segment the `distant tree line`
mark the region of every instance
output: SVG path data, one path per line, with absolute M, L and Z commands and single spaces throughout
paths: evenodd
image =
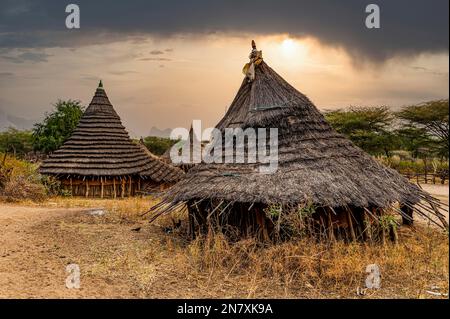
M 71 100 L 64 101 L 59 99 L 54 105 L 53 109 L 50 113 L 46 113 L 42 122 L 35 124 L 32 130 L 26 130 L 22 131 L 12 128 L 0 133 L 0 152 L 10 154 L 22 158 L 31 153 L 36 152 L 44 154 L 48 154 L 54 151 L 61 146 L 64 141 L 70 136 L 77 125 L 83 113 L 84 108 L 79 101 Z
M 350 139 L 358 146 L 370 154 L 390 157 L 394 151 L 401 150 L 408 151 L 413 158 L 436 157 L 442 159 L 449 159 L 449 105 L 448 100 L 436 100 L 417 105 L 407 106 L 395 112 L 385 106 L 369 107 L 353 107 L 325 112 L 325 116 L 329 122 L 336 130 Z M 0 152 L 11 154 L 18 157 L 23 157 L 33 152 L 48 154 L 59 148 L 66 139 L 70 136 L 77 125 L 85 109 L 78 100 L 60 100 L 55 103 L 52 111 L 46 114 L 43 121 L 36 124 L 32 130 L 22 131 L 11 128 L 5 132 L 0 133 Z M 156 155 L 161 155 L 176 142 L 166 138 L 149 136 L 142 139 L 148 149 Z
M 164 154 L 166 150 L 173 146 L 177 141 L 178 140 L 171 140 L 170 138 L 166 138 L 153 136 L 148 136 L 144 138 L 143 139 L 144 145 L 154 154 L 160 156 Z
M 6 131 L 0 133 L 0 153 L 7 153 L 20 158 L 26 157 L 32 153 L 37 153 L 47 155 L 57 150 L 72 133 L 76 127 L 85 109 L 82 105 L 80 101 L 72 100 L 58 100 L 53 106 L 53 111 L 46 113 L 42 122 L 35 124 L 32 130 L 18 130 L 14 128 L 10 128 Z M 176 142 L 168 138 L 164 138 L 152 136 L 148 136 L 143 139 L 145 145 L 150 151 L 156 155 L 161 155 Z
M 370 154 L 375 155 L 384 155 L 389 158 L 394 150 L 404 150 L 409 152 L 413 158 L 436 157 L 443 159 L 449 159 L 449 105 L 448 100 L 436 100 L 417 105 L 407 106 L 397 111 L 392 111 L 387 107 L 383 106 L 377 107 L 353 107 L 325 112 L 325 117 L 336 130 L 349 138 L 358 146 Z

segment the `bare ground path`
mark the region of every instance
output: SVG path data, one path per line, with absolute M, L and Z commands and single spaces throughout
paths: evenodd
M 82 263 L 77 257 L 78 242 L 71 232 L 67 232 L 67 238 L 60 236 L 66 232 L 60 231 L 64 226 L 64 220 L 72 219 L 86 214 L 86 209 L 33 207 L 0 204 L 0 298 L 62 298 L 85 297 L 118 297 L 117 292 L 121 297 L 132 296 L 126 291 L 122 291 L 120 285 L 110 285 L 106 282 L 98 282 L 90 280 L 89 276 L 83 276 L 81 289 L 67 289 L 65 285 L 67 264 L 74 263 Z
M 110 211 L 101 217 L 89 214 L 99 203 L 95 201 L 88 202 L 88 207 L 70 208 L 13 205 L 0 203 L 0 298 L 168 298 L 202 296 L 200 291 L 190 293 L 190 289 L 201 289 L 191 283 L 180 281 L 174 268 L 175 263 L 164 248 L 164 234 L 159 226 L 150 225 L 145 221 L 135 221 L 124 218 Z M 78 264 L 81 272 L 81 289 L 68 289 L 65 284 L 67 276 L 66 266 L 73 263 Z
M 447 205 L 449 204 L 449 185 L 424 184 L 420 184 L 420 185 L 423 189 L 424 190 Z M 446 217 L 447 223 L 449 220 L 449 209 L 445 207 L 442 207 L 445 209 L 440 209 L 440 212 Z M 416 217 L 419 221 L 420 220 L 424 221 L 424 219 L 419 216 Z
M 120 214 L 108 213 L 103 216 L 92 216 L 88 212 L 100 202 L 88 201 L 77 208 L 56 207 L 61 203 L 45 203 L 48 207 L 42 206 L 16 205 L 0 203 L 0 298 L 134 298 L 138 297 L 155 298 L 184 298 L 239 297 L 259 296 L 257 297 L 284 296 L 276 287 L 266 286 L 256 294 L 252 294 L 253 283 L 247 282 L 236 285 L 228 275 L 221 281 L 211 281 L 208 273 L 192 276 L 189 269 L 181 269 L 188 266 L 176 260 L 177 249 L 184 247 L 184 243 L 171 244 L 177 237 L 168 237 L 159 226 L 131 218 L 124 218 Z M 72 263 L 79 264 L 81 271 L 81 289 L 68 289 L 65 285 L 66 275 L 66 266 Z M 448 186 L 421 185 L 423 188 L 448 204 Z M 120 206 L 120 202 L 108 202 L 113 207 Z M 184 271 L 184 276 L 179 273 L 180 269 Z
M 38 297 L 46 294 L 57 296 L 64 296 L 58 293 L 59 285 L 55 282 L 54 278 L 63 277 L 65 269 L 64 263 L 56 254 L 52 253 L 52 244 L 35 238 L 33 227 L 44 221 L 54 217 L 70 214 L 78 210 L 55 209 L 36 207 L 27 207 L 1 204 L 0 210 L 0 297 L 4 298 L 13 297 Z

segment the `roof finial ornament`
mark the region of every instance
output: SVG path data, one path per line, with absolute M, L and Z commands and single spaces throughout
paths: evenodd
M 99 82 L 98 88 L 100 89 L 103 89 L 103 84 L 101 79 Z
M 249 56 L 250 62 L 245 65 L 243 69 L 243 73 L 245 74 L 248 79 L 248 82 L 252 82 L 255 78 L 255 66 L 258 66 L 263 60 L 262 55 L 262 51 L 258 51 L 256 47 L 256 43 L 253 39 L 251 43 L 252 45 L 252 50 Z

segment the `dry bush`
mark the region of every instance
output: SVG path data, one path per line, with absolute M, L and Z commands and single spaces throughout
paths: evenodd
M 39 201 L 43 201 L 46 197 L 46 191 L 44 186 L 38 182 L 33 181 L 33 180 L 26 176 L 17 176 L 10 179 L 6 184 L 3 190 L 2 189 L 2 194 L 6 200 L 6 201 L 15 202 L 26 200 Z
M 179 269 L 186 277 L 201 276 L 208 273 L 209 281 L 219 283 L 236 280 L 235 284 L 240 286 L 249 293 L 249 297 L 259 296 L 275 289 L 278 293 L 273 297 L 287 297 L 306 296 L 322 298 L 347 297 L 356 297 L 356 289 L 365 287 L 364 283 L 367 276 L 365 270 L 368 264 L 377 264 L 381 269 L 383 289 L 370 291 L 373 297 L 391 297 L 395 296 L 413 298 L 424 297 L 425 290 L 436 285 L 448 294 L 449 259 L 448 235 L 433 229 L 419 228 L 402 230 L 399 244 L 389 243 L 385 245 L 375 244 L 338 242 L 333 244 L 319 243 L 306 238 L 274 245 L 264 246 L 252 239 L 247 239 L 231 244 L 220 234 L 211 234 L 196 239 L 186 247 L 179 247 L 177 254 Z
M 68 196 L 70 197 L 58 197 L 52 198 L 50 203 L 58 207 L 69 208 L 79 208 L 102 209 L 107 212 L 105 218 L 113 219 L 131 222 L 139 221 L 143 221 L 145 217 L 141 215 L 157 202 L 151 197 L 130 197 L 113 199 L 109 199 L 74 197 Z
M 37 165 L 11 157 L 4 157 L 1 153 L 0 156 L 5 159 L 0 166 L 0 174 L 2 177 L 2 184 L 0 188 L 0 194 L 3 199 L 7 201 L 16 202 L 25 200 L 40 201 L 45 199 L 47 195 L 46 189 L 41 182 L 41 177 L 37 171 Z

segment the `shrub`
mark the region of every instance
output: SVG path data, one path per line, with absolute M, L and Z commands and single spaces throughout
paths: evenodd
M 178 140 L 172 140 L 168 138 L 164 138 L 153 136 L 148 136 L 143 139 L 143 140 L 146 147 L 154 154 L 159 156 L 163 154 L 168 149 L 174 145 L 177 141 Z
M 0 152 L 7 152 L 15 156 L 22 158 L 32 151 L 32 135 L 31 131 L 24 131 L 18 130 L 14 128 L 10 128 L 4 132 L 0 132 Z
M 84 108 L 79 101 L 69 100 L 65 101 L 60 100 L 54 105 L 54 109 L 52 112 L 45 115 L 45 119 L 40 123 L 36 123 L 34 126 L 32 135 L 33 141 L 33 146 L 34 150 L 47 154 L 52 152 L 59 148 L 63 143 L 72 133 L 76 127 L 83 113 Z
M 43 201 L 46 197 L 48 192 L 41 180 L 41 176 L 37 171 L 37 165 L 29 162 L 6 156 L 4 154 L 0 154 L 2 161 L 0 164 L 0 196 L 7 201 L 12 201 L 14 202 L 24 200 Z

